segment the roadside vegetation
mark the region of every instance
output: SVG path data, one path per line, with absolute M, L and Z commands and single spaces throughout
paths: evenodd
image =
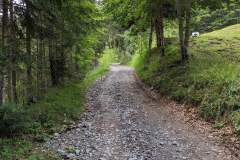
M 228 1 L 197 1 L 191 0 L 185 1 L 159 0 L 155 1 L 149 0 L 144 0 L 138 3 L 127 0 L 122 3 L 119 1 L 114 1 L 105 2 L 105 9 L 112 18 L 112 23 L 118 30 L 117 34 L 112 34 L 119 43 L 115 47 L 132 56 L 132 60 L 128 63 L 135 68 L 140 78 L 147 84 L 163 95 L 166 95 L 177 101 L 190 104 L 199 108 L 199 115 L 206 120 L 211 122 L 220 128 L 227 124 L 234 126 L 236 133 L 240 134 L 240 103 L 239 85 L 240 81 L 239 72 L 239 59 L 240 51 L 239 47 L 240 37 L 239 12 L 239 2 L 234 0 Z M 199 32 L 201 36 L 191 37 L 192 32 Z M 117 6 L 122 9 L 112 9 Z
M 0 123 L 0 129 L 2 134 L 8 134 L 8 136 L 0 138 L 0 159 L 26 159 L 31 160 L 44 159 L 57 159 L 57 157 L 50 153 L 41 153 L 39 150 L 35 149 L 37 143 L 45 142 L 55 134 L 53 133 L 58 133 L 64 131 L 70 126 L 74 124 L 74 122 L 80 118 L 80 114 L 84 111 L 85 107 L 85 98 L 86 92 L 88 88 L 95 80 L 101 76 L 103 76 L 106 71 L 108 71 L 109 65 L 115 61 L 116 55 L 113 50 L 106 50 L 102 56 L 99 60 L 99 65 L 93 71 L 89 72 L 83 80 L 77 80 L 61 87 L 55 88 L 50 89 L 44 98 L 36 104 L 29 106 L 20 106 L 12 104 L 7 104 L 0 109 L 0 113 L 3 117 Z
M 62 131 L 74 124 L 84 110 L 85 93 L 88 87 L 100 76 L 106 72 L 115 55 L 114 50 L 109 49 L 105 50 L 105 43 L 107 35 L 107 31 L 105 27 L 105 21 L 101 10 L 99 6 L 95 1 L 89 0 L 78 1 L 72 0 L 65 1 L 59 0 L 2 0 L 0 6 L 0 17 L 1 21 L 0 26 L 1 30 L 0 37 L 0 159 L 6 160 L 27 159 L 56 159 L 53 155 L 46 153 L 47 155 L 42 154 L 36 147 L 39 142 L 44 142 L 48 139 L 55 133 Z
M 66 1 L 60 0 L 2 0 L 0 11 L 1 24 L 0 45 L 0 159 L 27 159 L 31 160 L 40 159 L 58 159 L 52 153 L 41 153 L 35 148 L 39 142 L 44 142 L 54 134 L 62 131 L 74 124 L 84 110 L 85 94 L 86 90 L 97 78 L 105 73 L 112 62 L 129 63 L 135 68 L 140 78 L 147 84 L 162 94 L 167 95 L 180 102 L 192 104 L 199 108 L 199 115 L 208 121 L 221 125 L 230 124 L 234 126 L 236 133 L 240 134 L 240 82 L 239 71 L 240 51 L 239 47 L 240 37 L 240 2 L 236 0 L 143 0 L 139 1 L 127 0 L 70 0 Z M 200 31 L 200 37 L 191 37 L 191 33 Z
M 174 42 L 166 47 L 166 56 L 159 59 L 157 49 L 153 49 L 151 52 L 151 56 L 149 59 L 147 52 L 139 53 L 133 56 L 132 62 L 129 63 L 136 68 L 138 74 L 143 81 L 157 90 L 163 95 L 167 95 L 180 102 L 185 103 L 194 104 L 195 106 L 199 106 L 199 114 L 207 120 L 217 123 L 223 123 L 234 122 L 232 123 L 240 135 L 240 126 L 239 105 L 240 97 L 239 90 L 240 79 L 239 75 L 240 67 L 238 59 L 240 51 L 238 45 L 238 41 L 240 37 L 240 25 L 234 25 L 221 30 L 208 33 L 196 38 L 191 38 L 190 49 L 191 56 L 188 63 L 182 63 L 179 61 L 178 48 Z

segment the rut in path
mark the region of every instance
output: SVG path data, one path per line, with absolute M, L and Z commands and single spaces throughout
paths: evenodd
M 57 136 L 47 144 L 47 147 L 59 153 L 64 157 L 69 159 L 90 160 L 177 160 L 234 160 L 238 158 L 232 157 L 230 152 L 225 148 L 207 136 L 199 133 L 187 125 L 180 121 L 176 121 L 173 116 L 169 114 L 163 105 L 159 104 L 146 96 L 139 86 L 134 77 L 134 70 L 128 67 L 117 65 L 113 65 L 110 71 L 103 80 L 98 80 L 90 89 L 88 95 L 89 105 L 88 112 L 84 113 L 80 121 L 75 128 Z

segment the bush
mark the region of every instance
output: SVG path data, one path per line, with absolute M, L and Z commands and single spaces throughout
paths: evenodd
M 26 153 L 27 154 L 31 148 L 31 144 L 30 143 L 23 140 L 15 139 L 1 139 L 0 137 L 0 159 L 3 160 L 21 159 L 24 158 L 20 156 L 24 153 Z
M 47 93 L 44 98 L 37 103 L 30 106 L 25 106 L 25 107 L 14 104 L 6 104 L 0 107 L 0 135 L 0 156 L 0 160 L 11 159 L 17 159 L 40 160 L 48 159 L 49 160 L 55 160 L 59 158 L 52 155 L 46 155 L 42 153 L 34 153 L 35 151 L 31 150 L 33 142 L 42 142 L 49 138 L 52 133 L 60 132 L 64 129 L 69 125 L 73 124 L 73 121 L 80 118 L 80 114 L 84 111 L 85 93 L 90 85 L 99 77 L 105 73 L 109 69 L 109 65 L 116 60 L 115 51 L 110 49 L 105 51 L 99 61 L 99 66 L 94 70 L 85 75 L 85 79 L 72 82 L 61 87 L 49 89 Z M 23 136 L 19 135 L 23 132 Z M 1 136 L 9 136 L 4 138 Z
M 226 27 L 231 25 L 238 24 L 238 20 L 240 11 L 240 8 L 235 8 L 230 11 L 228 9 L 224 8 L 213 11 L 205 10 L 199 10 L 195 18 L 194 17 L 195 22 L 193 24 L 193 30 L 201 32 L 209 32 Z
M 3 160 L 57 160 L 61 159 L 51 153 L 41 153 L 41 151 L 39 150 L 33 151 L 33 145 L 28 141 L 21 139 L 16 138 L 12 139 L 6 139 L 8 138 L 2 139 L 0 137 L 0 159 Z
M 240 109 L 237 111 L 233 112 L 232 116 L 232 120 L 237 132 L 237 134 L 239 134 L 240 136 Z
M 7 103 L 9 104 L 4 104 L 4 105 L 0 107 L 0 134 L 3 135 L 9 135 L 22 133 L 26 131 L 29 125 L 29 118 L 26 113 L 26 112 L 23 107 L 12 103 Z

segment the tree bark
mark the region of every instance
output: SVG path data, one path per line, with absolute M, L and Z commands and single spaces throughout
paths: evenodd
M 157 46 L 160 50 L 160 53 L 163 57 L 165 54 L 165 49 L 164 34 L 164 22 L 163 7 L 163 1 L 160 2 L 159 12 L 155 18 L 155 26 L 156 36 L 157 42 Z
M 16 73 L 17 65 L 17 49 L 18 45 L 16 39 L 15 21 L 14 16 L 13 4 L 13 0 L 10 0 L 10 14 L 11 30 L 11 40 L 12 46 L 11 51 L 11 55 L 10 59 L 11 63 L 11 95 L 12 101 L 16 103 L 18 102 L 17 89 L 17 71 Z
M 49 46 L 48 44 L 49 50 L 49 58 L 50 68 L 51 78 L 52 86 L 57 86 L 61 83 L 59 81 L 58 70 L 58 62 L 56 54 L 57 51 L 58 53 L 56 41 L 54 46 L 53 42 L 54 43 L 52 39 L 50 37 L 49 42 Z M 54 53 L 54 49 L 55 47 L 55 51 Z
M 190 35 L 191 23 L 191 0 L 185 1 L 183 3 L 179 0 L 175 1 L 177 2 L 178 22 L 179 20 L 179 35 L 180 49 L 181 53 L 182 61 L 184 61 L 188 60 L 189 56 L 188 51 Z M 185 23 L 185 27 L 184 25 Z
M 148 45 L 149 51 L 149 56 L 151 54 L 152 44 L 152 40 L 153 36 L 152 38 L 153 34 L 154 26 L 153 20 L 151 17 L 150 23 L 150 27 L 149 40 L 149 47 Z
M 45 91 L 44 92 L 45 88 L 45 84 L 43 76 L 44 72 L 44 39 L 42 35 L 43 35 L 43 31 L 41 28 L 39 35 L 39 39 L 37 41 L 38 48 L 37 59 L 37 98 L 40 99 L 43 95 Z M 42 23 L 43 19 L 42 21 L 42 13 L 40 13 L 40 23 Z M 39 26 L 42 27 L 43 27 L 42 24 Z
M 185 54 L 186 52 L 185 53 L 184 40 L 184 20 L 181 16 L 178 18 L 179 24 L 179 36 L 180 48 L 182 59 L 183 60 L 185 60 L 186 56 Z
M 61 33 L 60 42 L 61 40 L 60 44 L 61 42 L 60 46 L 61 50 L 60 49 L 60 54 L 58 66 L 58 76 L 60 77 L 58 77 L 60 81 L 60 83 L 63 83 L 64 82 L 65 70 L 65 66 L 66 64 L 65 59 L 66 59 L 65 55 L 64 40 L 64 22 L 65 24 L 63 17 L 62 20 L 62 24 Z
M 5 60 L 6 52 L 6 33 L 8 21 L 8 0 L 3 0 L 2 3 L 3 1 L 2 7 L 3 5 L 2 23 L 2 53 L 0 59 L 1 57 L 0 72 L 0 105 L 2 105 L 4 100 L 3 96 L 4 84 L 4 75 L 5 67 L 3 61 Z
M 160 32 L 161 38 L 160 36 L 161 51 L 162 56 L 166 55 L 165 54 L 165 47 L 164 32 L 164 19 L 163 4 L 163 0 L 161 0 L 160 5 L 160 11 L 159 18 Z
M 28 3 L 28 1 L 26 1 L 26 19 L 28 20 L 26 28 L 26 44 L 27 60 L 27 88 L 26 92 L 27 96 L 27 104 L 29 105 L 34 102 L 33 97 L 33 91 L 32 89 L 33 87 L 32 82 L 33 84 L 32 71 L 32 61 L 31 44 L 31 25 L 28 23 L 32 23 L 29 21 L 30 17 L 30 13 L 29 9 L 30 7 Z
M 190 36 L 191 30 L 191 0 L 189 0 L 186 7 L 186 16 L 185 14 L 186 18 L 186 23 L 185 30 L 184 49 L 185 58 L 188 59 L 189 55 L 188 51 L 189 45 Z
M 160 48 L 161 46 L 161 40 L 160 25 L 159 16 L 158 16 L 156 17 L 155 18 L 155 24 L 154 22 L 155 27 L 156 37 L 157 43 L 157 47 Z

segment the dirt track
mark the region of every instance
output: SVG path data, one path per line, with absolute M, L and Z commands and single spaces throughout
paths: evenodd
M 232 157 L 230 152 L 225 148 L 216 142 L 214 139 L 199 133 L 195 130 L 183 122 L 178 120 L 172 115 L 168 111 L 163 104 L 159 104 L 147 96 L 138 84 L 134 76 L 134 71 L 129 67 L 117 65 L 113 65 L 110 71 L 103 80 L 98 80 L 90 89 L 88 94 L 89 104 L 88 112 L 84 113 L 79 123 L 75 128 L 65 133 L 56 136 L 53 140 L 48 143 L 48 147 L 56 151 L 67 159 L 94 160 L 177 160 L 234 160 L 238 158 Z

